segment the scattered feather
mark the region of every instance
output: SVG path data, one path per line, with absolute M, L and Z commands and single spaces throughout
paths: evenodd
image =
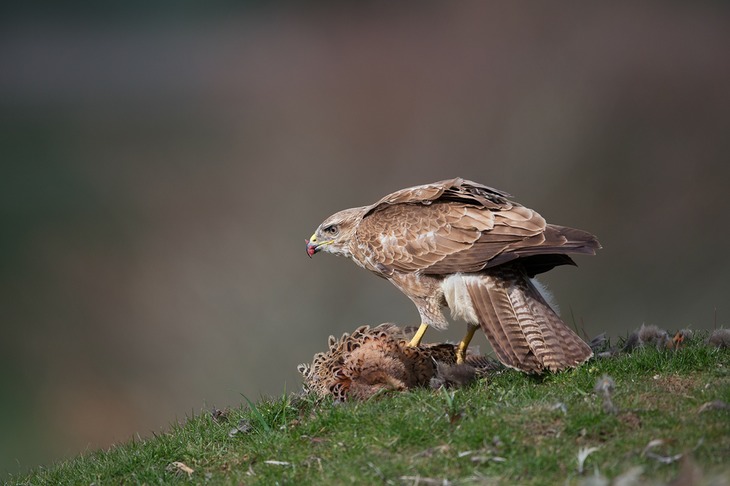
M 602 397 L 604 413 L 615 414 L 618 412 L 618 408 L 612 402 L 611 396 L 615 388 L 615 383 L 612 377 L 608 375 L 602 375 L 597 381 L 594 387 L 595 393 Z
M 592 349 L 594 353 L 598 353 L 605 350 L 608 345 L 608 340 L 605 332 L 596 336 L 590 341 L 589 345 L 591 349 Z
M 610 395 L 613 391 L 616 386 L 616 384 L 613 380 L 609 375 L 602 375 L 598 380 L 593 388 L 596 393 L 603 395 Z
M 584 464 L 589 455 L 598 450 L 599 450 L 599 447 L 581 447 L 578 452 L 577 456 L 578 468 L 578 474 L 584 474 Z
M 716 400 L 709 402 L 705 403 L 699 408 L 698 413 L 702 413 L 715 410 L 726 410 L 730 409 L 730 404 L 721 400 Z
M 443 444 L 438 446 L 432 447 L 418 453 L 413 456 L 414 458 L 423 457 L 430 458 L 437 454 L 444 454 L 451 450 L 451 446 L 447 444 Z
M 667 348 L 671 340 L 667 331 L 660 329 L 658 326 L 652 325 L 647 326 L 643 324 L 638 333 L 639 342 L 644 346 L 653 346 L 660 350 Z
M 663 455 L 653 452 L 654 449 L 665 444 L 665 441 L 661 439 L 654 439 L 649 442 L 642 452 L 642 455 L 663 464 L 671 464 L 681 459 L 685 456 L 685 453 L 680 453 L 672 455 Z M 696 451 L 703 443 L 703 439 L 701 438 L 696 445 L 690 452 Z
M 187 474 L 189 478 L 191 477 L 194 472 L 195 471 L 184 463 L 176 461 L 171 463 L 167 468 L 170 472 L 171 471 L 178 473 L 183 473 Z
M 488 462 L 493 462 L 502 463 L 507 461 L 504 457 L 496 456 L 475 455 L 470 458 L 470 462 L 481 464 Z
M 730 348 L 730 329 L 721 328 L 714 330 L 706 341 L 707 345 L 722 349 Z
M 498 452 L 503 445 L 502 441 L 498 436 L 494 436 L 491 442 L 491 445 L 486 445 L 484 448 L 476 450 L 470 450 L 459 452 L 457 455 L 458 458 L 469 457 L 472 462 L 476 463 L 497 462 L 499 463 L 508 461 L 504 457 L 500 456 Z
M 241 419 L 236 427 L 231 429 L 228 433 L 229 437 L 233 437 L 239 434 L 245 434 L 249 433 L 252 429 L 252 427 L 249 421 L 245 419 Z
M 401 476 L 399 479 L 402 481 L 409 482 L 415 485 L 438 486 L 450 486 L 454 484 L 447 479 L 443 478 L 443 479 L 432 478 L 417 476 Z
M 559 402 L 554 404 L 551 408 L 551 410 L 559 410 L 565 415 L 567 415 L 567 408 L 566 404 L 562 402 Z
M 648 325 L 643 324 L 639 329 L 630 334 L 625 343 L 622 351 L 626 352 L 630 352 L 637 348 L 644 347 L 654 347 L 660 350 L 672 347 L 672 340 L 667 332 L 655 325 Z
M 627 338 L 622 349 L 623 352 L 630 352 L 637 348 L 641 346 L 641 344 L 639 341 L 639 336 L 638 331 L 633 331 Z
M 669 456 L 665 456 L 654 453 L 654 452 L 649 451 L 645 453 L 645 457 L 651 458 L 663 464 L 671 464 L 681 459 L 685 455 L 681 453 Z
M 475 381 L 478 377 L 478 372 L 476 368 L 467 363 L 457 364 L 452 364 L 441 362 L 436 362 L 436 375 L 430 381 L 430 387 L 436 389 L 443 387 L 448 388 L 460 387 L 468 385 Z
M 291 466 L 291 464 L 290 462 L 275 460 L 267 460 L 263 462 L 266 464 L 280 466 Z
M 219 410 L 214 405 L 210 411 L 210 415 L 213 421 L 217 423 L 224 423 L 228 421 L 229 415 L 229 409 Z

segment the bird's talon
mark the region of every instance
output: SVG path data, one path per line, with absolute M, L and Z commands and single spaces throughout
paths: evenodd
M 423 323 L 422 323 L 409 343 L 410 348 L 411 347 L 416 347 L 420 345 L 422 339 L 425 334 L 426 330 L 428 329 L 428 325 Z

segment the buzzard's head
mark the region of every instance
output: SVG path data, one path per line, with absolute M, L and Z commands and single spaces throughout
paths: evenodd
M 361 219 L 365 208 L 354 208 L 341 211 L 327 218 L 317 229 L 310 239 L 306 240 L 306 252 L 310 257 L 317 252 L 321 250 L 331 253 L 344 256 L 350 256 L 350 251 L 349 246 L 352 238 Z

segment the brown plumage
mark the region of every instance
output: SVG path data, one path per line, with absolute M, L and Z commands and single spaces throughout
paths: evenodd
M 464 385 L 485 374 L 500 367 L 499 363 L 484 357 L 468 355 L 464 365 L 456 365 L 456 346 L 452 344 L 439 344 L 410 346 L 406 334 L 394 324 L 382 324 L 376 327 L 362 326 L 351 334 L 345 333 L 341 338 L 329 337 L 327 351 L 315 355 L 312 364 L 299 364 L 298 369 L 303 376 L 305 389 L 322 397 L 330 395 L 337 401 L 362 400 L 385 391 L 405 391 L 416 387 Z
M 568 253 L 594 254 L 600 246 L 596 238 L 585 231 L 549 224 L 536 212 L 509 200 L 507 193 L 473 182 L 458 178 L 396 191 L 369 206 L 344 210 L 327 218 L 307 243 L 307 253 L 311 256 L 320 250 L 348 257 L 360 266 L 390 281 L 413 301 L 420 313 L 422 326 L 411 344 L 418 345 L 427 325 L 441 330 L 449 325 L 442 313 L 442 307 L 448 306 L 453 316 L 467 321 L 470 332 L 460 345 L 458 353 L 461 362 L 475 326 L 481 327 L 499 358 L 505 365 L 528 372 L 555 371 L 580 364 L 593 355 L 590 348 L 565 325 L 533 284 L 531 278 L 558 265 L 574 264 Z

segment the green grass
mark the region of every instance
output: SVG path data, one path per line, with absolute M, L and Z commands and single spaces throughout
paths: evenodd
M 664 457 L 687 452 L 702 469 L 720 476 L 730 474 L 730 411 L 722 410 L 698 411 L 703 404 L 715 400 L 730 402 L 730 351 L 706 348 L 697 340 L 679 351 L 636 350 L 633 354 L 590 362 L 576 370 L 537 379 L 511 370 L 457 391 L 425 390 L 382 396 L 366 402 L 338 405 L 311 397 L 285 396 L 243 405 L 216 419 L 207 411 L 178 425 L 163 435 L 133 441 L 7 479 L 9 484 L 212 484 L 414 484 L 415 477 L 447 480 L 459 484 L 573 484 L 579 482 L 577 455 L 580 448 L 599 447 L 584 461 L 587 476 L 597 471 L 610 479 L 637 465 L 643 469 L 642 480 L 667 480 L 677 476 L 680 462 L 665 464 L 642 452 L 654 438 L 664 442 L 650 451 Z M 616 415 L 604 413 L 601 398 L 592 392 L 597 379 L 606 373 L 616 381 L 612 398 L 619 411 Z M 194 471 L 189 475 L 173 464 L 180 461 Z M 240 432 L 230 435 L 230 431 L 240 425 Z

